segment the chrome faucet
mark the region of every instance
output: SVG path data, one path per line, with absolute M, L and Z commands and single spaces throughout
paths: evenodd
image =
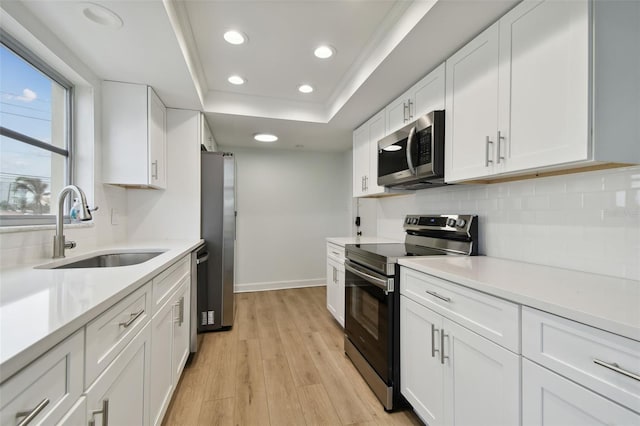
M 68 193 L 75 193 L 76 198 L 80 201 L 81 208 L 78 214 L 78 218 L 83 221 L 87 221 L 92 219 L 91 211 L 88 206 L 84 192 L 77 185 L 68 185 L 61 190 L 58 196 L 58 210 L 56 220 L 56 233 L 53 242 L 53 258 L 56 259 L 65 257 L 65 249 L 67 248 L 71 249 L 76 247 L 76 243 L 72 241 L 65 242 L 65 237 L 63 233 L 63 216 L 64 200 Z

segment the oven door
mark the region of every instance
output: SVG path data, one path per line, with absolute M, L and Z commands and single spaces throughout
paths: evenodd
M 391 381 L 390 360 L 392 343 L 390 339 L 392 304 L 393 291 L 389 292 L 393 287 L 393 278 L 382 275 L 347 260 L 345 264 L 345 332 L 349 339 L 378 374 L 388 385 Z

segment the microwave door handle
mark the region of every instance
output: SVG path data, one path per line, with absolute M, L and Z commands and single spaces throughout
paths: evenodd
M 410 131 L 407 139 L 406 156 L 407 163 L 409 170 L 412 175 L 416 175 L 416 170 L 413 164 L 412 151 L 413 139 L 415 135 L 416 131 L 415 125 L 414 127 L 412 127 Z

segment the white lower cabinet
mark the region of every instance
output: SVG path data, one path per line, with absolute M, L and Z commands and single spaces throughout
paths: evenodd
M 151 378 L 150 401 L 151 425 L 161 425 L 168 406 L 189 354 L 189 308 L 190 280 L 188 275 L 179 283 L 178 288 L 161 308 L 157 310 L 151 322 L 152 331 L 151 354 Z
M 345 275 L 344 262 L 345 248 L 331 243 L 327 243 L 327 273 L 326 278 L 327 308 L 342 327 L 344 327 L 345 309 Z
M 524 358 L 522 362 L 523 378 L 523 426 L 534 426 L 541 425 L 556 426 L 617 425 L 640 425 L 640 416 L 632 411 L 625 408 L 555 373 Z
M 148 411 L 149 397 L 149 369 L 151 352 L 150 348 L 151 338 L 151 328 L 148 322 L 135 338 L 129 343 L 86 392 L 87 400 L 87 408 L 86 419 L 89 425 L 101 426 L 112 425 L 149 425 Z
M 86 423 L 85 419 L 87 410 L 86 406 L 87 404 L 86 397 L 82 395 L 70 410 L 57 425 L 58 426 L 68 425 L 72 426 L 79 425 L 83 425 Z
M 520 386 L 520 365 L 519 356 L 402 295 L 400 304 L 401 326 L 401 385 L 402 393 L 422 419 L 431 426 L 442 425 L 467 425 L 471 424 L 510 425 L 519 424 L 520 418 L 519 390 Z

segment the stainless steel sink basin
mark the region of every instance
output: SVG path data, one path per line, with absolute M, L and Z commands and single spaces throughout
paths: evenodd
M 152 251 L 148 252 L 132 252 L 112 253 L 102 254 L 76 261 L 56 266 L 44 266 L 44 268 L 51 269 L 64 269 L 87 268 L 119 267 L 139 264 L 147 261 L 165 252 L 163 251 Z

